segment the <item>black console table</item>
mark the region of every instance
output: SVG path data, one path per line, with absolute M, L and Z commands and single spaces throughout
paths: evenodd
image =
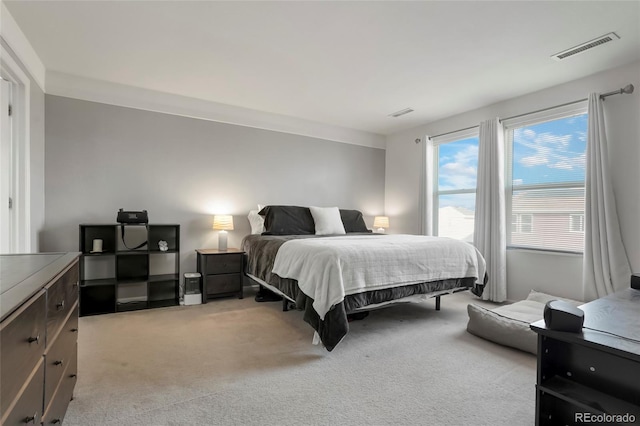
M 536 425 L 568 425 L 588 423 L 597 424 L 640 424 L 640 290 L 628 289 L 580 306 L 586 316 L 582 333 L 561 332 L 547 329 L 543 320 L 533 323 L 530 328 L 538 333 L 538 351 L 536 401 Z

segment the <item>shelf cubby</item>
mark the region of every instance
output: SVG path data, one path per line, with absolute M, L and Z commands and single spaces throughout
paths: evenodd
M 80 228 L 79 239 L 79 251 L 85 255 L 101 255 L 111 253 L 115 253 L 117 246 L 116 235 L 115 228 L 111 225 L 87 225 Z M 93 246 L 93 241 L 98 239 L 102 241 L 102 252 L 98 253 L 91 253 Z
M 80 310 L 79 312 L 80 316 L 84 316 L 111 313 L 115 311 L 116 288 L 115 283 L 108 285 L 93 285 L 89 286 L 85 285 L 80 285 Z

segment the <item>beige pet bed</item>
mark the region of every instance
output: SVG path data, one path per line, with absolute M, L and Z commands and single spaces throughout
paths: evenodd
M 578 306 L 584 303 L 573 300 L 549 295 L 532 290 L 526 299 L 512 304 L 490 309 L 470 303 L 467 308 L 469 319 L 467 326 L 467 331 L 479 337 L 507 346 L 513 347 L 533 354 L 537 354 L 537 334 L 530 329 L 529 325 L 534 322 L 543 319 L 544 305 L 551 300 L 563 300 Z

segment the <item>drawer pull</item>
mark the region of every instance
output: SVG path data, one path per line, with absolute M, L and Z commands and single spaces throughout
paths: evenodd
M 77 377 L 77 374 L 71 374 L 70 373 L 69 378 L 73 378 Z
M 53 424 L 59 424 L 61 423 L 60 419 L 54 419 L 50 422 Z
M 57 360 L 53 362 L 54 365 L 59 366 L 63 365 L 63 360 Z
M 37 342 L 35 343 L 39 344 L 39 340 L 40 338 L 39 334 L 35 337 L 29 337 L 28 339 L 28 343 L 30 343 Z
M 61 302 L 56 305 L 56 308 L 59 310 L 65 309 L 64 308 L 65 303 L 63 299 Z
M 73 328 L 69 331 L 74 332 L 78 332 L 78 328 Z
M 38 412 L 36 412 L 32 415 L 34 416 L 29 416 L 24 419 L 23 422 L 23 423 L 28 424 L 30 423 L 35 424 L 38 416 Z

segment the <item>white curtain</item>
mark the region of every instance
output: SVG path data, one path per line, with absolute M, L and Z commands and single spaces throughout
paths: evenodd
M 498 119 L 491 119 L 481 123 L 479 129 L 479 152 L 475 214 L 474 244 L 485 258 L 487 265 L 488 282 L 482 295 L 482 299 L 500 302 L 505 301 L 507 296 L 506 277 L 506 238 L 504 164 L 504 130 Z
M 433 142 L 430 138 L 426 138 L 421 143 L 421 157 L 422 161 L 421 168 L 419 202 L 419 230 L 420 234 L 429 236 L 433 235 L 433 182 L 434 176 L 431 172 L 433 164 Z
M 622 241 L 609 168 L 607 143 L 604 120 L 603 102 L 598 94 L 592 93 L 589 96 L 586 166 L 585 203 L 585 243 L 583 267 L 583 290 L 585 300 L 589 301 L 629 287 L 631 271 L 625 248 Z

